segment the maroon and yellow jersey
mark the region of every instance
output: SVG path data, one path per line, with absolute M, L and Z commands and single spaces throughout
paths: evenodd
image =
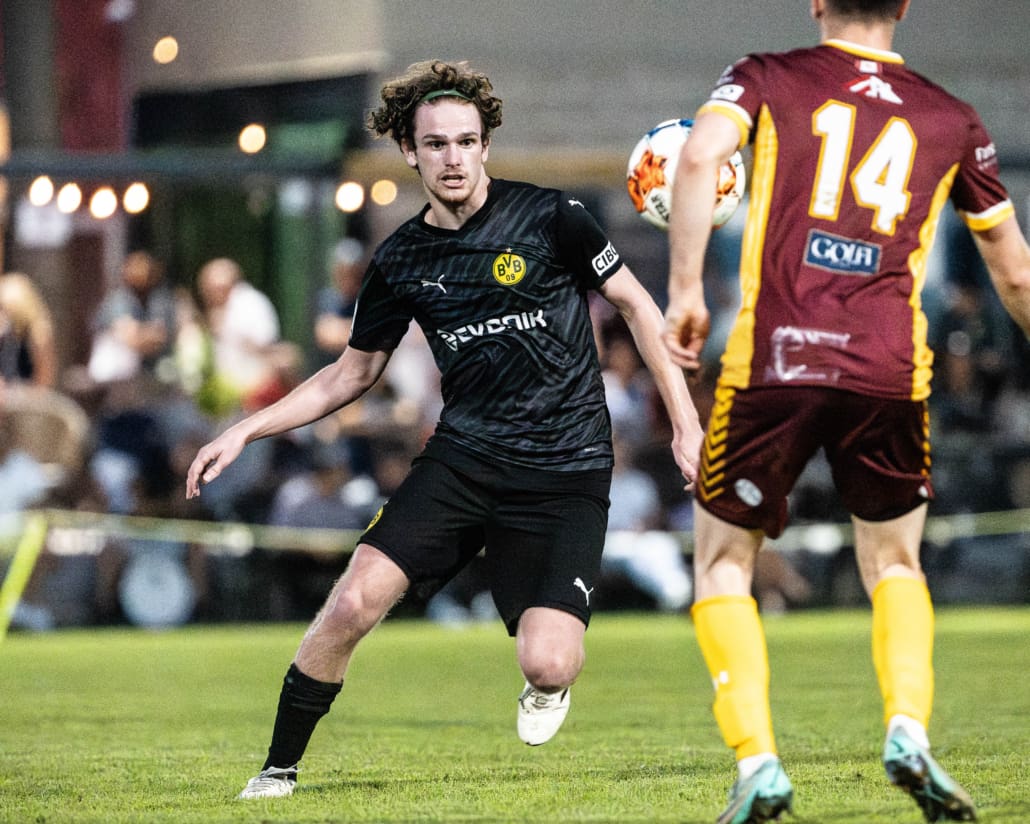
M 999 177 L 994 145 L 974 109 L 905 66 L 900 55 L 833 40 L 819 46 L 782 53 L 750 55 L 727 69 L 700 112 L 715 111 L 734 119 L 741 131 L 741 146 L 752 142 L 754 159 L 749 207 L 741 254 L 742 305 L 722 359 L 722 384 L 735 387 L 810 385 L 834 387 L 876 396 L 921 400 L 929 396 L 932 360 L 920 294 L 941 210 L 949 199 L 970 229 L 987 230 L 1015 212 Z

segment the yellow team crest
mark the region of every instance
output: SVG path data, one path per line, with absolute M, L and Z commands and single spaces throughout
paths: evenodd
M 526 272 L 526 261 L 519 255 L 513 253 L 511 249 L 507 248 L 504 253 L 497 256 L 493 262 L 492 273 L 495 280 L 500 284 L 506 286 L 513 286 L 522 280 Z

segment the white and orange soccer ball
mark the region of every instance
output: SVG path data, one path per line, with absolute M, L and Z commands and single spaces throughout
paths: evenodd
M 662 230 L 668 230 L 673 180 L 681 148 L 689 136 L 693 121 L 688 119 L 670 119 L 660 123 L 646 133 L 637 143 L 630 156 L 627 169 L 627 187 L 634 206 L 643 219 Z M 717 198 L 712 220 L 713 227 L 718 227 L 726 223 L 739 206 L 745 190 L 746 180 L 743 160 L 739 152 L 735 152 L 728 162 L 721 167 L 716 185 Z

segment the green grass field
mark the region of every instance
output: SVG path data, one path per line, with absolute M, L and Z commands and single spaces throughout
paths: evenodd
M 710 716 L 711 689 L 688 619 L 612 613 L 597 615 L 587 637 L 588 659 L 563 730 L 546 747 L 526 748 L 514 735 L 515 700 L 521 685 L 512 644 L 498 623 L 457 631 L 410 619 L 387 621 L 359 648 L 342 694 L 314 735 L 295 796 L 272 801 L 240 802 L 233 798 L 263 760 L 281 680 L 303 628 L 297 625 L 196 627 L 164 633 L 117 629 L 10 635 L 0 647 L 0 822 L 711 822 L 722 808 L 734 767 Z M 867 612 L 805 612 L 767 620 L 779 745 L 797 792 L 794 822 L 920 822 L 922 818 L 912 800 L 887 784 L 878 758 L 882 740 L 879 699 L 869 655 Z M 936 714 L 930 730 L 939 759 L 973 793 L 985 822 L 1030 822 L 1030 609 L 943 610 L 938 614 Z

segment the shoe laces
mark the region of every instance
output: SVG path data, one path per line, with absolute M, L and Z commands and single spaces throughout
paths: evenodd
M 544 693 L 533 688 L 529 687 L 523 694 L 521 701 L 524 707 L 530 708 L 534 710 L 544 710 L 560 704 L 566 691 L 554 693 Z
M 296 774 L 300 771 L 298 765 L 290 767 L 279 767 L 271 766 L 263 770 L 255 777 L 247 783 L 253 786 L 272 786 L 277 783 L 283 781 L 296 781 Z

